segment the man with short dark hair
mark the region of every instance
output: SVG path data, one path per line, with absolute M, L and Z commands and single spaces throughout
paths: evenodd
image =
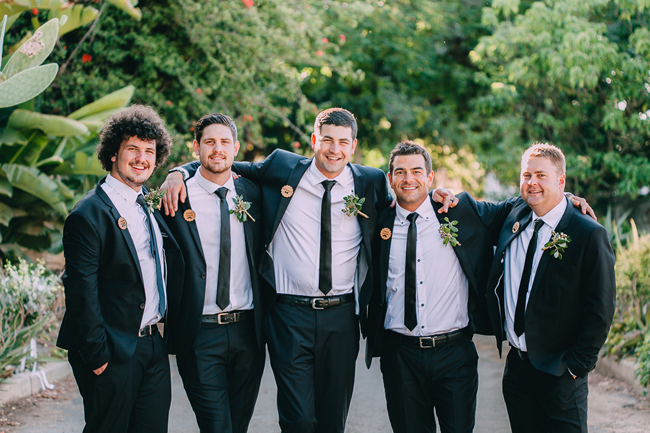
M 163 164 L 169 154 L 172 141 L 157 113 L 149 107 L 134 105 L 111 116 L 102 131 L 97 149 L 99 161 L 110 173 L 74 207 L 64 223 L 63 242 L 66 265 L 63 280 L 66 297 L 66 311 L 56 345 L 68 350 L 68 357 L 83 400 L 87 433 L 115 433 L 166 432 L 171 398 L 170 370 L 166 343 L 159 333 L 157 324 L 165 321 L 166 332 L 174 327 L 178 317 L 177 308 L 183 281 L 183 258 L 152 198 L 144 198 L 147 191 L 143 186 L 157 167 Z
M 278 388 L 278 409 L 282 432 L 343 432 L 353 391 L 355 366 L 359 345 L 358 311 L 365 311 L 372 289 L 372 272 L 368 271 L 372 257 L 370 244 L 378 212 L 392 202 L 382 170 L 348 163 L 356 147 L 357 124 L 351 112 L 340 108 L 331 108 L 317 115 L 311 140 L 314 157 L 309 158 L 277 149 L 263 161 L 252 163 L 235 163 L 232 169 L 246 178 L 259 183 L 262 189 L 265 238 L 265 248 L 260 269 L 262 275 L 274 288 L 265 325 L 270 358 Z M 171 182 L 169 175 L 166 185 L 168 204 L 175 211 L 174 203 L 182 186 L 182 180 Z M 183 167 L 191 174 L 197 169 L 195 163 Z
M 606 230 L 596 222 L 569 206 L 564 195 L 566 180 L 566 162 L 561 150 L 554 146 L 536 143 L 522 155 L 521 166 L 520 191 L 523 202 L 514 206 L 507 218 L 500 233 L 486 292 L 490 317 L 500 353 L 502 340 L 507 339 L 511 347 L 507 360 L 503 381 L 503 393 L 513 433 L 572 432 L 587 432 L 587 375 L 594 367 L 600 350 L 607 336 L 614 313 L 615 301 L 614 257 Z
M 256 271 L 264 249 L 261 190 L 252 181 L 242 178 L 232 180 L 231 167 L 240 147 L 237 137 L 237 129 L 232 119 L 224 114 L 214 113 L 204 116 L 196 123 L 193 147 L 201 165 L 194 176 L 186 181 L 187 198 L 174 217 L 165 217 L 186 259 L 185 282 L 181 300 L 177 330 L 172 336 L 171 349 L 176 355 L 179 372 L 201 432 L 206 433 L 230 432 L 245 433 L 252 417 L 264 367 L 265 352 L 262 334 L 264 311 L 263 295 L 270 295 L 270 288 Z

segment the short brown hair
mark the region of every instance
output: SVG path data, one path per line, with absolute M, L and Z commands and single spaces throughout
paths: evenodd
M 203 133 L 204 129 L 209 126 L 213 124 L 220 124 L 229 127 L 231 131 L 233 138 L 233 144 L 237 141 L 238 133 L 237 128 L 232 118 L 224 114 L 218 113 L 211 113 L 204 116 L 198 120 L 195 127 L 194 136 L 195 140 L 200 143 Z
M 389 160 L 389 173 L 392 175 L 394 168 L 394 163 L 395 157 L 402 155 L 422 155 L 424 159 L 427 176 L 432 170 L 432 161 L 430 155 L 425 147 L 410 140 L 399 142 L 391 152 Z
M 357 129 L 358 129 L 356 120 L 353 114 L 347 110 L 342 108 L 331 108 L 320 112 L 317 116 L 314 125 L 314 132 L 320 134 L 323 125 L 331 125 L 347 127 L 351 128 L 352 132 L 352 140 L 355 140 L 357 136 Z
M 522 156 L 521 162 L 522 166 L 527 159 L 531 157 L 542 157 L 548 159 L 556 168 L 558 175 L 566 175 L 566 160 L 561 150 L 557 147 L 548 143 L 539 143 L 534 143 L 526 150 Z

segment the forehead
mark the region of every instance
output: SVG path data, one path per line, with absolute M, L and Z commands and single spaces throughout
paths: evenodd
M 324 124 L 321 128 L 319 135 L 317 130 L 316 133 L 321 137 L 328 137 L 338 139 L 347 139 L 348 141 L 352 141 L 352 130 L 350 127 L 334 125 L 330 124 Z
M 408 155 L 396 155 L 393 161 L 394 170 L 400 168 L 406 169 L 421 168 L 425 169 L 425 159 L 423 155 L 419 154 L 412 154 Z
M 522 172 L 544 172 L 548 173 L 557 171 L 555 167 L 551 160 L 545 157 L 539 157 L 533 156 L 523 161 L 521 166 Z
M 134 136 L 124 140 L 121 144 L 121 148 L 131 147 L 135 147 L 141 149 L 151 149 L 151 148 L 155 149 L 156 145 L 156 140 L 143 140 L 136 136 Z
M 233 134 L 229 126 L 221 124 L 212 124 L 204 128 L 201 139 L 201 143 L 202 142 L 208 139 L 222 140 L 223 139 L 233 140 Z

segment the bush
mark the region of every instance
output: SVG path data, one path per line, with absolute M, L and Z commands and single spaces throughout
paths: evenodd
M 30 264 L 23 260 L 19 260 L 16 264 L 7 263 L 0 278 L 0 379 L 10 375 L 14 365 L 18 363 L 24 356 L 24 350 L 31 338 L 35 336 L 47 323 L 55 318 L 54 304 L 57 298 L 62 292 L 62 286 L 59 278 L 49 273 L 42 262 Z

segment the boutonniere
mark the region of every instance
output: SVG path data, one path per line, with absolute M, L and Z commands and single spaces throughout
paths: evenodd
M 158 188 L 152 190 L 144 196 L 149 212 L 153 214 L 154 210 L 159 210 L 161 206 L 161 201 L 164 196 L 166 192 L 165 190 L 161 190 Z
M 570 237 L 562 232 L 558 233 L 552 230 L 551 236 L 551 240 L 544 245 L 543 250 L 551 249 L 551 255 L 557 259 L 562 260 L 562 255 L 565 251 L 571 241 Z
M 255 223 L 255 219 L 249 214 L 248 210 L 251 206 L 251 203 L 243 200 L 243 196 L 238 195 L 233 198 L 234 205 L 235 203 L 235 208 L 229 211 L 230 214 L 236 214 L 237 219 L 241 222 L 246 222 L 248 217 Z
M 441 223 L 439 230 L 440 235 L 443 240 L 443 245 L 451 244 L 453 248 L 462 244 L 456 239 L 458 237 L 457 233 L 459 228 L 455 227 L 459 222 L 455 220 L 451 221 L 446 217 L 443 219 L 447 222 L 442 224 Z
M 361 211 L 362 206 L 365 201 L 365 197 L 360 199 L 357 195 L 352 194 L 344 197 L 346 207 L 341 211 L 348 216 L 355 216 L 360 215 L 368 219 L 368 216 Z

